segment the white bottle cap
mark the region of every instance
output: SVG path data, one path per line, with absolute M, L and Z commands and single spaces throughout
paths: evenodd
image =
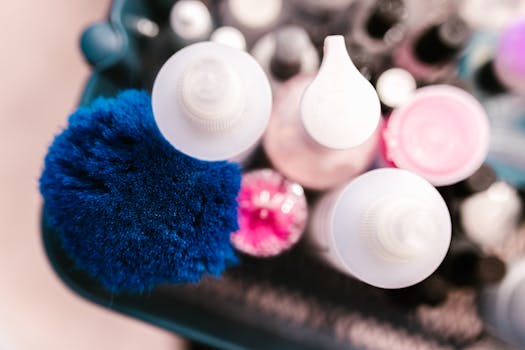
M 211 57 L 198 60 L 187 68 L 182 75 L 178 89 L 180 101 L 186 109 L 188 117 L 192 118 L 197 122 L 201 124 L 203 128 L 213 130 L 223 130 L 231 126 L 241 115 L 244 106 L 245 94 L 239 74 L 225 61 Z
M 429 254 L 434 248 L 434 243 L 439 239 L 439 224 L 435 222 L 432 212 L 422 200 L 410 196 L 400 197 L 385 196 L 378 199 L 367 211 L 364 216 L 363 232 L 370 240 L 377 252 L 385 257 L 385 259 L 410 259 L 417 258 L 425 254 Z
M 486 190 L 475 194 L 469 197 L 462 202 L 460 208 L 461 223 L 466 235 L 474 242 L 484 247 L 493 247 L 503 241 L 517 229 L 522 210 L 522 203 L 516 189 L 504 182 L 498 181 L 493 184 Z
M 172 6 L 170 14 L 170 25 L 176 36 L 186 42 L 194 42 L 207 40 L 212 30 L 212 19 L 209 11 L 205 5 L 201 1 L 195 0 L 179 0 Z
M 242 32 L 236 28 L 229 26 L 224 26 L 218 28 L 211 34 L 210 41 L 218 43 L 232 47 L 241 50 L 246 50 L 246 40 Z
M 489 288 L 482 293 L 482 314 L 484 319 L 497 334 L 504 340 L 520 347 L 525 346 L 525 258 L 523 258 L 511 264 L 506 276 L 499 285 Z
M 417 87 L 414 77 L 406 70 L 399 68 L 392 68 L 383 72 L 379 77 L 376 83 L 376 87 L 377 93 L 382 103 L 387 106 L 393 108 L 398 107 L 408 101 L 416 89 Z
M 451 221 L 447 206 L 437 190 L 428 182 L 419 176 L 406 170 L 391 168 L 383 168 L 370 171 L 354 179 L 338 195 L 330 213 L 325 215 L 324 231 L 331 232 L 327 259 L 341 270 L 371 285 L 382 288 L 404 288 L 424 280 L 440 265 L 448 250 L 451 237 Z M 317 228 L 324 226 L 315 224 Z
M 347 52 L 343 36 L 327 36 L 324 45 L 324 55 L 319 72 L 311 84 L 306 90 L 301 100 L 301 115 L 303 124 L 308 134 L 317 142 L 323 146 L 334 149 L 348 149 L 362 144 L 372 136 L 379 123 L 381 111 L 379 99 L 375 90 L 368 80 L 362 76 L 351 60 Z
M 283 0 L 229 0 L 228 2 L 229 8 L 234 18 L 242 25 L 251 28 L 258 28 L 269 27 L 275 22 L 276 22 L 280 15 L 283 7 Z
M 263 71 L 254 59 L 247 53 L 224 45 L 210 42 L 201 42 L 181 49 L 164 63 L 155 80 L 152 92 L 152 103 L 155 120 L 165 138 L 178 150 L 193 157 L 204 160 L 224 160 L 236 157 L 253 147 L 262 135 L 269 120 L 272 98 L 269 83 Z

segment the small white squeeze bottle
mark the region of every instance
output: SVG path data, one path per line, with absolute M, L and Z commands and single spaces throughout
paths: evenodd
M 301 117 L 304 127 L 309 135 L 317 142 L 325 147 L 336 149 L 345 149 L 359 146 L 369 139 L 376 129 L 380 119 L 380 105 L 378 96 L 373 87 L 359 71 L 352 62 L 347 51 L 343 36 L 328 36 L 325 40 L 324 55 L 319 72 L 302 96 L 301 105 Z
M 266 128 L 271 111 L 272 101 L 271 89 L 265 74 L 257 62 L 246 52 L 221 44 L 210 42 L 201 42 L 186 47 L 180 50 L 167 60 L 160 70 L 155 80 L 152 92 L 153 113 L 157 124 L 164 137 L 178 150 L 197 159 L 210 161 L 229 160 L 243 162 L 255 147 Z
M 338 270 L 376 287 L 392 289 L 408 287 L 425 279 L 440 265 L 448 250 L 451 237 L 451 220 L 446 204 L 436 189 L 423 178 L 406 170 L 390 168 L 383 168 L 367 172 L 354 179 L 341 189 L 333 191 L 321 198 L 314 209 L 310 224 L 309 239 L 324 260 Z
M 379 136 L 378 127 L 380 120 L 380 103 L 375 89 L 358 70 L 353 63 L 346 48 L 344 38 L 336 35 L 326 37 L 324 44 L 324 55 L 319 71 L 315 77 L 308 75 L 298 75 L 285 83 L 277 90 L 271 119 L 264 138 L 264 149 L 273 166 L 286 176 L 305 187 L 316 190 L 324 190 L 336 187 L 365 171 L 371 164 L 376 156 Z

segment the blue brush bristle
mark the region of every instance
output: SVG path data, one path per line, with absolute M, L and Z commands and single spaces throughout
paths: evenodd
M 45 210 L 49 223 L 59 234 L 64 248 L 80 268 L 97 279 L 108 289 L 114 292 L 128 291 L 137 292 L 148 291 L 160 283 L 178 283 L 198 281 L 204 274 L 220 275 L 226 267 L 238 262 L 229 240 L 230 233 L 238 229 L 236 199 L 240 186 L 240 170 L 237 164 L 224 162 L 207 162 L 194 159 L 177 151 L 163 138 L 154 121 L 149 94 L 129 89 L 113 99 L 99 98 L 89 107 L 82 107 L 69 117 L 69 126 L 53 141 L 45 160 L 45 168 L 40 180 L 40 189 L 45 201 Z

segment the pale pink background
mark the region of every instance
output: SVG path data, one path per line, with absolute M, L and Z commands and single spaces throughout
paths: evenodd
M 1 0 L 0 5 L 0 350 L 37 349 L 99 350 L 110 349 L 180 349 L 182 342 L 172 334 L 95 306 L 77 296 L 63 285 L 53 273 L 42 250 L 39 228 L 39 214 L 42 200 L 37 189 L 37 182 L 46 150 L 53 137 L 65 124 L 67 116 L 74 108 L 89 72 L 78 48 L 78 38 L 84 26 L 105 17 L 109 0 L 33 0 L 27 1 Z

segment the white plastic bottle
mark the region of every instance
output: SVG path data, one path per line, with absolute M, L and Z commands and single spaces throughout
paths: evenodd
M 383 168 L 367 172 L 354 179 L 341 189 L 329 193 L 322 197 L 313 210 L 310 223 L 309 238 L 315 249 L 325 261 L 342 272 L 376 287 L 393 289 L 407 287 L 425 279 L 438 267 L 444 258 L 449 247 L 451 236 L 451 220 L 446 204 L 436 189 L 428 182 L 419 176 L 406 170 L 390 168 Z
M 380 102 L 374 88 L 360 73 L 351 61 L 342 36 L 330 36 L 325 39 L 324 55 L 320 69 L 316 76 L 300 75 L 289 80 L 278 89 L 270 122 L 264 138 L 264 149 L 273 166 L 286 176 L 305 187 L 316 190 L 324 190 L 335 187 L 362 173 L 370 166 L 376 154 L 379 139 L 377 129 L 380 119 Z
M 177 150 L 199 159 L 213 161 L 223 160 L 244 161 L 249 155 L 251 150 L 255 147 L 266 128 L 271 111 L 272 101 L 271 89 L 265 74 L 256 61 L 246 52 L 220 44 L 209 42 L 200 42 L 181 49 L 165 62 L 156 77 L 152 92 L 152 103 L 155 120 L 162 134 Z

